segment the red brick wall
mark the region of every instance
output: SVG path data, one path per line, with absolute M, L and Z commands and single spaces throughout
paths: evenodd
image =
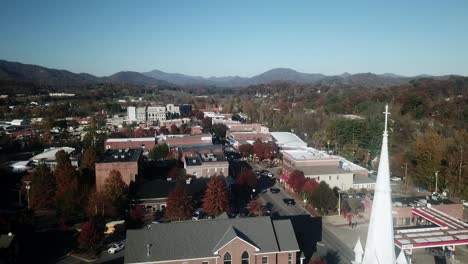
M 110 171 L 115 170 L 120 171 L 124 182 L 129 185 L 131 181 L 135 181 L 135 177 L 138 173 L 138 162 L 134 161 L 132 162 L 125 162 L 103 163 L 96 163 L 95 167 L 96 171 L 96 191 L 100 191 L 104 185 L 105 180 L 109 175 Z
M 255 255 L 254 257 L 255 250 L 253 246 L 249 244 L 238 238 L 237 238 L 225 246 L 220 250 L 219 249 L 220 260 L 222 261 L 226 252 L 230 252 L 232 259 L 232 264 L 240 264 L 241 262 L 241 256 L 244 251 L 247 251 L 249 255 L 249 263 L 255 263 Z

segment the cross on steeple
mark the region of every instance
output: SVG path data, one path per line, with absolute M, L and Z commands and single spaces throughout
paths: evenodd
M 388 134 L 387 125 L 388 127 L 388 115 L 390 115 L 390 114 L 388 110 L 388 104 L 386 104 L 385 108 L 385 112 L 383 112 L 385 115 L 385 127 L 384 134 Z

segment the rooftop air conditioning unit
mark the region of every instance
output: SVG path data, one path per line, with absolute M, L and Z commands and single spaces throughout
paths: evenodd
M 121 158 L 124 159 L 125 157 L 125 155 L 121 155 Z

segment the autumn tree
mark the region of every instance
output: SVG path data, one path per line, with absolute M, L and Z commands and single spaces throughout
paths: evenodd
M 94 192 L 88 195 L 87 203 L 85 207 L 85 212 L 87 216 L 91 218 L 96 217 L 107 217 L 115 215 L 115 209 L 112 205 L 108 197 L 101 192 Z
M 167 157 L 169 153 L 169 148 L 167 144 L 165 143 L 161 144 L 158 144 L 153 148 L 149 154 L 150 158 L 154 160 L 158 160 L 163 159 Z
M 186 220 L 190 219 L 193 210 L 192 206 L 192 202 L 184 183 L 178 183 L 173 191 L 168 195 L 166 208 L 165 213 L 166 218 L 173 220 Z
M 128 216 L 125 220 L 125 227 L 128 229 L 138 229 L 142 227 L 144 223 L 145 211 L 145 207 L 142 205 L 138 205 L 132 210 L 131 210 Z
M 241 188 L 250 189 L 248 190 L 255 188 L 257 181 L 256 175 L 254 174 L 252 170 L 244 169 L 239 175 L 236 179 L 236 184 L 238 184 Z
M 104 193 L 105 199 L 108 199 L 110 203 L 115 209 L 117 214 L 121 215 L 125 209 L 127 204 L 128 186 L 123 180 L 120 172 L 115 170 L 111 170 L 109 176 L 105 179 L 104 188 Z
M 180 131 L 176 124 L 172 124 L 170 128 L 170 134 L 179 134 L 180 132 Z
M 54 172 L 57 188 L 56 194 L 57 210 L 58 215 L 66 222 L 76 220 L 80 215 L 82 211 L 81 203 L 84 196 L 82 194 L 78 180 L 78 172 L 72 165 L 68 155 L 65 151 L 61 150 L 56 153 L 56 161 L 57 163 Z
M 468 132 L 465 130 L 459 130 L 455 132 L 453 137 L 449 138 L 446 151 L 447 173 L 448 175 L 447 180 L 451 191 L 456 195 L 460 195 L 464 198 L 468 197 L 468 170 L 466 169 L 468 164 Z
M 275 142 L 263 142 L 259 139 L 256 139 L 252 147 L 252 151 L 260 160 L 267 159 L 271 159 L 276 158 L 279 152 L 279 149 Z
M 98 249 L 104 234 L 104 224 L 97 220 L 92 219 L 82 225 L 81 231 L 78 237 L 78 243 L 81 248 L 92 251 L 93 252 L 97 252 Z
M 224 177 L 218 176 L 212 176 L 207 186 L 204 197 L 203 202 L 203 210 L 209 215 L 213 216 L 217 216 L 228 210 L 229 204 L 229 199 L 226 185 Z
M 303 172 L 298 170 L 294 170 L 289 176 L 287 183 L 295 192 L 298 192 L 302 190 L 305 182 L 306 182 L 306 180 Z
M 414 182 L 419 185 L 431 190 L 435 189 L 435 173 L 439 171 L 439 181 L 443 183 L 442 179 L 443 175 L 440 173 L 445 150 L 445 143 L 442 137 L 434 130 L 430 130 L 426 132 L 418 135 L 415 142 L 412 147 L 411 160 L 415 171 L 411 174 L 415 176 Z M 440 183 L 438 187 L 442 187 Z
M 250 216 L 262 216 L 265 214 L 266 210 L 266 209 L 261 203 L 256 200 L 253 200 L 249 202 L 247 206 L 249 213 Z
M 56 188 L 56 183 L 55 178 L 52 173 L 48 167 L 45 163 L 41 163 L 34 171 L 31 177 L 30 202 L 30 207 L 37 210 L 44 209 L 51 209 L 55 207 L 56 195 L 55 196 Z
M 211 131 L 212 125 L 212 119 L 209 117 L 204 117 L 202 121 L 202 124 L 203 132 L 207 133 Z
M 238 149 L 239 151 L 242 155 L 244 157 L 250 156 L 253 152 L 253 149 L 252 145 L 251 145 L 247 143 L 240 145 Z
M 312 193 L 319 185 L 319 184 L 315 178 L 307 178 L 303 186 L 302 191 L 306 192 L 307 193 Z
M 92 189 L 91 188 L 95 183 L 95 166 L 97 154 L 94 148 L 89 148 L 84 151 L 80 161 L 81 176 L 79 182 L 83 184 L 87 187 L 88 190 Z

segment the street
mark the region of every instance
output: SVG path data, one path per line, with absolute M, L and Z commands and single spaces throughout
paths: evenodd
M 322 224 L 321 217 L 312 217 L 303 207 L 301 201 L 296 201 L 296 205 L 288 205 L 284 203 L 283 199 L 292 199 L 283 189 L 278 193 L 272 193 L 268 188 L 270 187 L 279 188 L 275 180 L 264 177 L 260 177 L 258 184 L 262 192 L 257 199 L 260 203 L 265 205 L 270 212 L 273 218 L 286 218 L 290 219 L 294 227 L 296 235 L 299 244 L 307 259 L 311 256 L 322 256 L 331 251 L 336 251 L 341 258 L 341 263 L 350 263 L 354 258 L 353 250 L 348 247 L 336 236 L 328 229 L 326 224 Z

